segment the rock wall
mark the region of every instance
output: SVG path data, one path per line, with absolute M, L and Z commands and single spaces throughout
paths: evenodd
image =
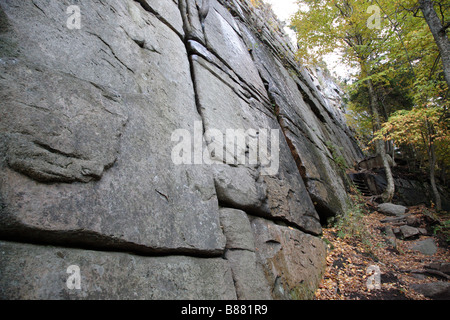
M 336 152 L 350 164 L 358 161 L 361 153 L 341 118 L 314 84 L 314 79 L 295 62 L 292 50 L 272 12 L 265 7 L 255 7 L 247 0 L 110 0 L 106 1 L 0 0 L 0 299 L 303 299 L 312 297 L 325 266 L 325 246 L 320 237 L 322 219 L 345 211 L 348 204 L 342 170 L 336 162 Z M 221 148 L 220 139 L 230 129 L 245 131 L 258 141 L 259 151 L 265 143 L 270 156 L 249 162 L 254 146 L 250 138 L 234 152 Z M 81 276 L 79 289 L 68 285 L 68 266 L 76 266 Z M 189 134 L 186 148 L 176 149 L 183 141 L 175 132 Z

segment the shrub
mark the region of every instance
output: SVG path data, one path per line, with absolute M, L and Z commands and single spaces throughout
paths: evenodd
M 371 240 L 371 236 L 364 222 L 364 203 L 354 203 L 346 213 L 338 217 L 334 227 L 336 228 L 338 237 L 343 238 L 352 239 L 361 243 L 366 250 L 370 252 L 372 248 Z

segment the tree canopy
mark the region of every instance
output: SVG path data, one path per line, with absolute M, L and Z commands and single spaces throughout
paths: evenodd
M 444 178 L 449 166 L 449 93 L 450 43 L 447 35 L 450 24 L 450 0 L 298 0 L 299 9 L 291 21 L 291 27 L 298 33 L 298 59 L 303 63 L 309 65 L 317 64 L 327 53 L 341 53 L 342 62 L 357 68 L 356 81 L 346 86 L 349 96 L 349 124 L 355 128 L 361 143 L 374 147 L 375 151 L 384 157 L 386 140 L 414 151 L 417 157 L 422 157 L 427 164 L 434 191 L 436 191 L 435 181 L 436 167 Z M 386 174 L 389 175 L 390 166 L 385 163 Z M 435 193 L 437 204 L 439 195 Z

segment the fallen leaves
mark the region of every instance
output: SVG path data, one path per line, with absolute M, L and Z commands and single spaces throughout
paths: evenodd
M 384 224 L 379 221 L 387 217 L 375 211 L 362 216 L 362 222 L 369 239 L 360 239 L 353 237 L 343 236 L 336 227 L 324 228 L 323 237 L 328 245 L 328 254 L 326 258 L 327 266 L 323 279 L 315 295 L 316 300 L 369 300 L 373 299 L 392 300 L 404 299 L 413 300 L 427 300 L 427 298 L 411 289 L 410 285 L 414 283 L 425 283 L 439 281 L 435 277 L 423 275 L 419 277 L 410 270 L 423 269 L 425 265 L 435 262 L 450 262 L 450 257 L 448 248 L 442 245 L 438 247 L 437 253 L 432 256 L 426 256 L 410 249 L 409 241 L 397 239 L 397 250 L 392 248 L 384 233 Z M 366 272 L 370 266 L 378 266 L 381 272 L 381 290 L 369 290 L 367 284 L 368 278 L 374 275 Z M 420 215 L 423 208 L 419 207 L 410 207 L 410 213 Z M 421 235 L 420 239 L 428 237 Z

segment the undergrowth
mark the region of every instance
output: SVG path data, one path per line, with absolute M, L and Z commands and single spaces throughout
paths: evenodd
M 367 253 L 371 253 L 373 251 L 372 248 L 371 235 L 367 227 L 364 222 L 363 218 L 367 213 L 365 207 L 365 203 L 361 195 L 357 194 L 351 195 L 351 203 L 348 210 L 343 214 L 336 219 L 333 227 L 337 230 L 337 236 L 340 238 L 353 240 L 360 243 L 362 247 Z
M 440 224 L 433 227 L 433 234 L 438 236 L 448 244 L 450 244 L 450 219 L 443 220 Z
M 350 168 L 345 159 L 340 153 L 343 151 L 343 147 L 338 147 L 331 142 L 332 141 L 326 141 L 326 146 L 330 152 L 332 156 L 333 160 L 340 169 L 344 171 Z

